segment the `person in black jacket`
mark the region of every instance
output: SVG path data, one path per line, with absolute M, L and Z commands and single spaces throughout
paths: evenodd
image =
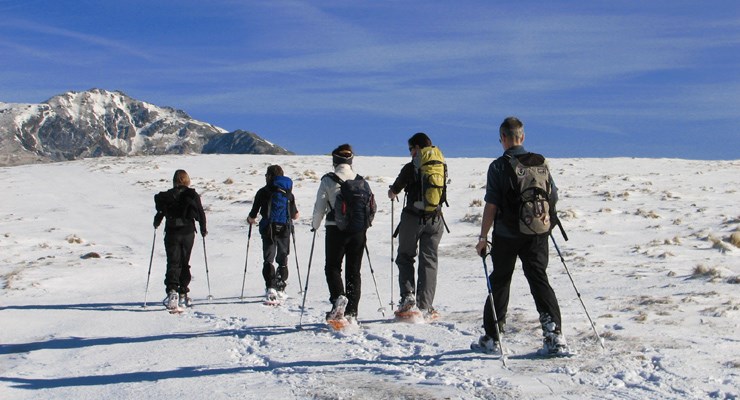
M 270 220 L 269 212 L 273 194 L 277 189 L 273 183 L 276 177 L 285 175 L 280 165 L 270 165 L 265 175 L 266 185 L 258 190 L 247 220 L 250 225 L 255 224 L 258 212 L 261 217 L 259 228 L 263 244 L 263 267 L 262 272 L 265 283 L 267 301 L 275 301 L 280 297 L 284 298 L 289 271 L 287 267 L 290 249 L 291 225 L 270 226 Z M 300 218 L 293 193 L 288 191 L 287 195 L 289 217 L 293 220 Z M 277 261 L 278 267 L 276 271 L 273 261 Z
M 414 160 L 422 148 L 432 146 L 432 141 L 424 132 L 418 132 L 408 139 L 408 147 L 412 160 L 403 166 L 398 176 L 387 193 L 392 202 L 403 189 L 406 193 L 406 203 L 402 211 L 397 233 L 399 240 L 396 262 L 399 272 L 399 282 L 401 298 L 397 312 L 403 313 L 419 309 L 427 319 L 435 319 L 439 316 L 433 305 L 436 291 L 438 262 L 438 249 L 444 230 L 444 221 L 440 210 L 429 212 L 419 208 L 422 190 Z M 414 264 L 418 254 L 418 268 L 415 272 Z M 415 279 L 418 271 L 418 281 Z
M 165 305 L 170 309 L 175 309 L 181 306 L 190 306 L 190 299 L 188 295 L 191 278 L 189 261 L 196 231 L 195 223 L 197 219 L 203 237 L 207 236 L 206 218 L 200 197 L 194 189 L 190 188 L 190 178 L 185 170 L 176 170 L 173 179 L 173 188 L 165 192 L 161 192 L 155 196 L 155 203 L 157 212 L 154 218 L 154 224 L 155 230 L 166 217 L 164 243 L 167 256 L 167 267 L 164 284 L 167 295 Z
M 486 298 L 483 315 L 485 335 L 479 339 L 479 345 L 488 351 L 495 351 L 500 348 L 498 333 L 503 331 L 506 321 L 512 277 L 517 258 L 521 259 L 522 269 L 527 280 L 538 312 L 543 334 L 545 350 L 554 354 L 567 351 L 567 344 L 562 332 L 561 313 L 556 295 L 548 280 L 547 269 L 549 258 L 548 234 L 526 235 L 507 223 L 508 216 L 513 215 L 517 226 L 518 212 L 507 200 L 514 185 L 511 181 L 514 172 L 507 158 L 531 154 L 522 146 L 525 138 L 523 123 L 517 117 L 507 117 L 499 128 L 499 140 L 504 150 L 504 155 L 491 162 L 488 169 L 484 209 L 479 237 L 475 249 L 477 255 L 482 256 L 486 255 L 488 239 L 493 243 L 490 255 L 493 266 L 489 279 L 492 295 Z M 550 174 L 549 181 L 551 188 L 549 201 L 553 208 L 557 201 L 557 188 Z M 495 306 L 495 319 L 491 303 L 491 297 Z M 493 234 L 488 236 L 493 226 Z

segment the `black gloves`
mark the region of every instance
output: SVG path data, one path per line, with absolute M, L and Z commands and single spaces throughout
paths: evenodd
M 153 225 L 155 229 L 160 225 L 164 217 L 164 213 L 160 213 L 158 212 L 155 216 L 154 218 Z

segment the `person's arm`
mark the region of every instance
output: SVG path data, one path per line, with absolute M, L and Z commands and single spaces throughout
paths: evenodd
M 264 191 L 264 187 L 258 190 L 255 196 L 252 207 L 248 215 L 247 222 L 251 225 L 255 223 L 258 214 L 260 209 L 263 202 L 262 199 L 262 195 Z
M 290 208 L 291 218 L 292 220 L 296 220 L 298 219 L 300 215 L 295 202 L 295 198 L 293 194 L 291 192 L 290 197 Z
M 317 230 L 321 225 L 321 223 L 327 211 L 328 203 L 329 205 L 328 194 L 324 181 L 331 178 L 325 178 L 320 181 L 319 189 L 318 187 L 316 200 L 314 206 L 312 222 L 312 230 Z
M 499 191 L 499 185 L 497 179 L 499 170 L 495 161 L 489 165 L 486 182 L 486 192 L 484 198 L 485 204 L 482 217 L 480 233 L 475 247 L 477 256 L 483 256 L 487 248 L 487 244 L 490 230 L 493 227 L 498 208 L 496 204 L 500 201 Z
M 390 187 L 388 193 L 389 199 L 394 200 L 397 196 L 408 184 L 414 180 L 414 167 L 412 163 L 407 163 L 401 170 L 398 176 L 394 182 Z
M 487 245 L 489 232 L 493 225 L 497 210 L 496 205 L 491 203 L 486 203 L 484 208 L 481 225 L 480 234 L 478 238 L 478 241 L 475 247 L 476 249 L 476 253 L 480 256 L 484 256 L 487 249 Z
M 154 218 L 153 224 L 155 229 L 160 225 L 165 215 L 164 212 L 158 210 Z
M 194 202 L 195 200 L 198 215 L 198 219 L 201 233 L 202 237 L 204 237 L 208 234 L 206 220 L 206 216 L 202 204 L 200 196 L 196 193 L 194 197 Z
M 156 194 L 154 197 L 156 213 L 154 218 L 153 225 L 156 230 L 161 223 L 165 216 L 165 215 L 164 211 L 160 210 L 159 207 L 158 200 L 158 196 L 160 196 L 160 194 Z

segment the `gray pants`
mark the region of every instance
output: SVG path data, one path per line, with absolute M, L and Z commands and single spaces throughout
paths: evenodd
M 422 221 L 420 217 L 404 211 L 401 216 L 399 227 L 399 245 L 396 263 L 399 269 L 399 282 L 401 298 L 408 294 L 416 294 L 416 303 L 420 310 L 432 309 L 436 290 L 438 259 L 437 249 L 444 231 L 444 224 L 440 216 Z M 418 282 L 415 283 L 415 271 L 414 264 L 417 253 L 419 257 L 418 276 Z

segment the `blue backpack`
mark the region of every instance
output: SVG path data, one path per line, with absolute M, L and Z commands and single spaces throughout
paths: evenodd
M 274 176 L 271 188 L 271 195 L 267 211 L 267 218 L 263 218 L 260 222 L 260 230 L 262 234 L 273 236 L 280 235 L 289 231 L 286 227 L 290 225 L 291 220 L 290 209 L 290 200 L 293 183 L 290 178 L 283 176 Z

